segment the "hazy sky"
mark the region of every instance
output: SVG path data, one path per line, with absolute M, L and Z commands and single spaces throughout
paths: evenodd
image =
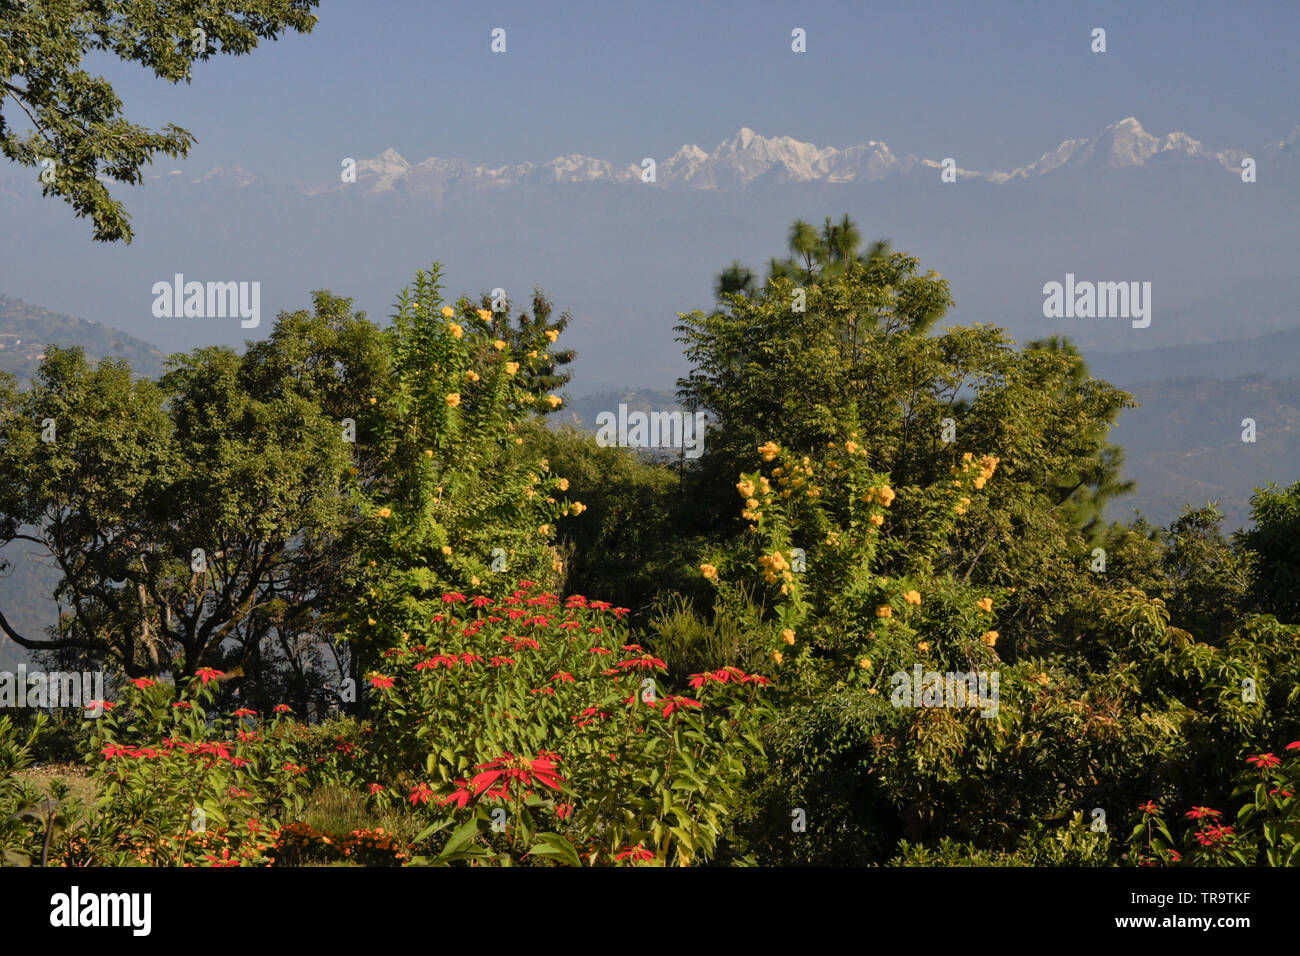
M 390 146 L 414 162 L 435 155 L 497 165 L 576 152 L 625 163 L 666 156 L 686 142 L 711 149 L 741 126 L 836 147 L 883 139 L 898 155 L 954 156 L 965 169 L 1006 169 L 1029 162 L 1067 138 L 1091 136 L 1112 121 L 1135 114 L 1150 132 L 1186 131 L 1213 148 L 1253 148 L 1281 137 L 1298 121 L 1300 4 L 1295 2 L 931 2 L 609 2 L 516 3 L 325 0 L 315 33 L 266 44 L 242 61 L 223 56 L 196 67 L 192 86 L 169 87 L 135 67 L 108 67 L 133 120 L 155 126 L 174 121 L 199 137 L 189 167 L 238 164 L 272 178 L 306 183 L 334 179 L 342 156 L 369 157 Z M 490 31 L 497 26 L 508 31 L 505 55 L 490 53 Z M 1092 28 L 1106 28 L 1108 53 L 1090 52 Z M 790 31 L 806 29 L 808 53 L 791 53 Z M 157 169 L 176 168 L 165 156 Z

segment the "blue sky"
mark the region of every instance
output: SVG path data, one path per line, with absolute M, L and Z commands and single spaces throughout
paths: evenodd
M 870 139 L 885 140 L 898 155 L 954 156 L 965 169 L 1009 168 L 1028 162 L 1066 138 L 1092 136 L 1108 123 L 1135 114 L 1151 133 L 1183 130 L 1214 148 L 1253 148 L 1284 135 L 1300 118 L 1300 61 L 1293 46 L 1300 33 L 1300 4 L 1293 2 L 943 3 L 783 2 L 721 3 L 676 2 L 450 3 L 325 1 L 314 33 L 265 44 L 247 58 L 220 57 L 196 67 L 193 85 L 170 87 L 135 67 L 108 67 L 131 119 L 154 127 L 174 121 L 199 137 L 189 166 L 240 165 L 275 179 L 307 183 L 335 178 L 342 156 L 369 157 L 390 146 L 414 162 L 436 154 L 495 165 L 577 152 L 619 162 L 667 156 L 685 142 L 711 149 L 741 126 L 840 148 Z M 507 29 L 507 54 L 489 52 L 490 30 Z M 808 53 L 790 52 L 790 30 L 807 29 Z M 1089 50 L 1091 29 L 1106 28 L 1108 53 Z M 159 169 L 178 165 L 163 156 Z

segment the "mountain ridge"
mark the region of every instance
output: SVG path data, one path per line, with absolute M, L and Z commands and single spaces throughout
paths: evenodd
M 784 135 L 767 137 L 744 125 L 710 152 L 695 144 L 684 144 L 665 160 L 657 162 L 655 184 L 711 190 L 747 187 L 758 180 L 797 183 L 820 182 L 875 182 L 892 176 L 942 168 L 943 161 L 908 153 L 900 157 L 883 141 L 871 140 L 843 148 L 820 146 Z M 391 146 L 376 156 L 356 162 L 357 181 L 367 193 L 399 192 L 440 196 L 453 187 L 496 188 L 537 183 L 642 183 L 642 167 L 635 163 L 622 164 L 574 153 L 540 163 L 522 162 L 493 167 L 456 158 L 432 157 L 413 164 Z M 1240 174 L 1240 161 L 1251 153 L 1241 149 L 1212 150 L 1182 130 L 1160 135 L 1149 133 L 1134 116 L 1110 124 L 1094 137 L 1068 139 L 1030 163 L 1005 171 L 978 171 L 954 167 L 958 179 L 979 179 L 998 184 L 1044 176 L 1059 171 L 1095 169 L 1117 170 L 1176 159 L 1220 167 L 1225 173 Z M 1287 136 L 1258 150 L 1261 157 L 1295 153 L 1300 131 L 1298 124 Z M 338 191 L 346 184 L 313 191 Z

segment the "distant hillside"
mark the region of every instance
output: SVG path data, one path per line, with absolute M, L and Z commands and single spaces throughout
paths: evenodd
M 139 376 L 155 377 L 161 373 L 164 354 L 154 347 L 126 333 L 103 324 L 53 312 L 0 294 L 0 370 L 14 374 L 22 384 L 30 381 L 36 371 L 45 348 L 50 345 L 67 346 L 81 345 L 89 359 L 96 360 L 109 356 L 121 357 L 129 362 L 134 373 Z
M 1229 380 L 1190 377 L 1125 386 L 1143 406 L 1123 413 L 1110 439 L 1126 450 L 1125 475 L 1138 481 L 1137 493 L 1113 502 L 1109 516 L 1124 521 L 1136 507 L 1149 519 L 1164 525 L 1178 516 L 1184 503 L 1201 506 L 1215 499 L 1226 516 L 1225 529 L 1232 530 L 1249 525 L 1249 500 L 1254 489 L 1272 482 L 1284 487 L 1300 480 L 1300 378 L 1273 379 L 1260 375 Z M 1256 442 L 1242 442 L 1242 420 L 1248 418 L 1255 421 Z
M 1091 373 L 1123 388 L 1133 383 L 1192 377 L 1229 380 L 1262 374 L 1271 378 L 1284 379 L 1300 374 L 1300 328 L 1292 328 L 1248 339 L 1120 352 L 1088 351 L 1085 355 Z

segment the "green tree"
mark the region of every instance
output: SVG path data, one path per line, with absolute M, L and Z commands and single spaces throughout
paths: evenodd
M 799 221 L 791 229 L 790 246 L 801 258 L 787 261 L 753 296 L 725 296 L 720 310 L 682 314 L 678 330 L 693 370 L 677 384 L 684 405 L 712 413 L 705 454 L 686 477 L 696 523 L 723 538 L 741 530 L 727 508 L 737 476 L 757 466 L 760 445 L 768 441 L 815 461 L 848 438 L 867 449 L 874 467 L 889 474 L 897 489 L 933 487 L 968 455 L 998 457 L 997 494 L 971 503 L 942 558 L 961 579 L 1021 589 L 1024 611 L 1014 617 L 1026 635 L 1049 636 L 1068 596 L 1088 587 L 1086 558 L 1104 526 L 1099 517 L 1106 500 L 1128 488 L 1118 477 L 1119 453 L 1105 441 L 1109 426 L 1132 397 L 1090 376 L 1069 342 L 1039 343 L 1020 349 L 999 330 L 988 326 L 934 328 L 952 302 L 947 283 L 935 272 L 921 272 L 919 260 L 878 243 L 865 255 L 856 254 L 858 240 L 851 221 L 828 222 L 820 234 Z M 902 505 L 889 530 L 898 541 L 908 541 L 927 521 L 925 507 Z M 1005 642 L 1013 655 L 1017 637 Z
M 192 64 L 218 54 L 242 55 L 251 52 L 263 39 L 274 40 L 287 31 L 310 32 L 318 19 L 310 12 L 319 0 L 253 0 L 144 3 L 133 0 L 102 0 L 90 4 L 58 0 L 0 0 L 0 153 L 25 166 L 42 168 L 42 194 L 59 196 L 72 205 L 79 217 L 90 216 L 96 240 L 111 241 L 133 237 L 123 204 L 112 198 L 102 179 L 135 185 L 142 181 L 141 168 L 159 154 L 184 157 L 195 140 L 191 132 L 171 124 L 156 132 L 128 121 L 122 113 L 123 104 L 105 78 L 90 75 L 81 65 L 88 54 L 109 53 L 128 63 L 138 63 L 169 83 L 190 82 Z M 19 113 L 31 124 L 31 131 L 22 136 L 11 128 Z
M 31 650 L 79 649 L 108 656 L 129 676 L 194 673 L 199 666 L 249 670 L 285 636 L 328 636 L 330 607 L 349 578 L 347 538 L 355 513 L 350 490 L 353 453 L 341 417 L 353 417 L 364 434 L 367 398 L 387 377 L 379 331 L 345 301 L 319 292 L 315 314 L 281 315 L 269 340 L 250 347 L 242 357 L 227 348 L 203 348 L 173 359 L 174 368 L 158 383 L 134 380 L 124 362 L 105 360 L 92 369 L 78 350 L 51 349 L 31 390 L 0 394 L 0 540 L 32 543 L 50 553 L 62 576 L 54 596 L 67 611 L 56 633 L 43 638 L 18 633 L 1 614 L 0 629 Z
M 1300 623 L 1300 481 L 1283 490 L 1272 483 L 1256 491 L 1252 497 L 1252 516 L 1254 527 L 1240 534 L 1240 543 L 1256 555 L 1250 586 L 1253 599 L 1259 608 L 1286 623 Z

